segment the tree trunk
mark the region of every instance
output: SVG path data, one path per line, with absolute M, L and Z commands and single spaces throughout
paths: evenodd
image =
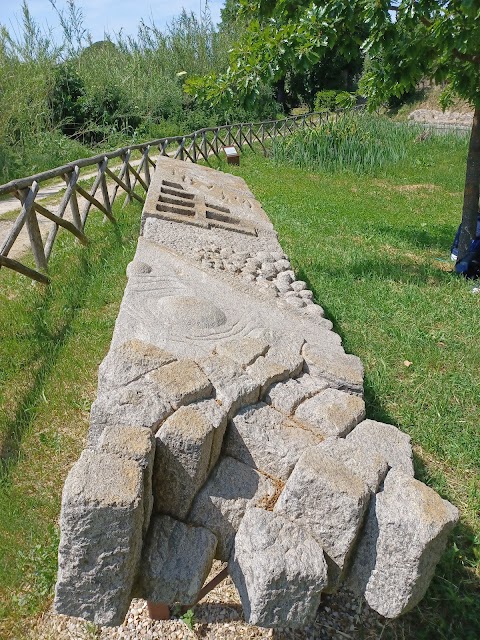
M 471 242 L 476 236 L 477 219 L 479 206 L 480 186 L 480 107 L 476 105 L 472 126 L 468 152 L 462 216 L 462 226 L 459 240 L 458 257 L 457 262 L 461 260 L 468 252 Z

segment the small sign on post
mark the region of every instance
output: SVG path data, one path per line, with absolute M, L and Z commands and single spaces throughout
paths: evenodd
M 234 146 L 227 146 L 223 148 L 227 158 L 227 162 L 228 164 L 239 165 L 240 163 L 240 156 L 237 150 Z

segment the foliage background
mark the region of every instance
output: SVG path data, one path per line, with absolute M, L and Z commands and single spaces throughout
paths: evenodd
M 185 79 L 191 76 L 223 72 L 228 64 L 228 51 L 238 36 L 239 26 L 235 20 L 214 27 L 207 6 L 200 17 L 184 11 L 162 31 L 154 23 L 141 20 L 136 37 L 118 35 L 113 39 L 93 43 L 84 22 L 81 8 L 71 1 L 66 12 L 61 12 L 62 42 L 56 45 L 49 32 L 44 32 L 34 20 L 25 0 L 22 6 L 22 21 L 18 33 L 12 35 L 4 26 L 0 30 L 0 182 L 46 169 L 105 148 L 110 149 L 125 143 L 187 133 L 199 128 L 231 122 L 275 117 L 278 107 L 272 98 L 272 85 L 263 82 L 258 101 L 247 109 L 235 100 L 225 108 L 207 109 L 196 104 L 183 90 Z

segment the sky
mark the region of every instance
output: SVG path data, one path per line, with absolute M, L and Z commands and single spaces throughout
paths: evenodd
M 197 14 L 205 7 L 205 0 L 76 0 L 76 4 L 83 9 L 85 25 L 91 33 L 93 41 L 102 40 L 105 32 L 109 33 L 112 37 L 121 30 L 126 35 L 135 35 L 141 17 L 147 24 L 152 16 L 157 26 L 163 27 L 182 11 L 182 7 Z M 55 12 L 48 0 L 27 0 L 30 11 L 36 22 L 43 28 L 52 27 L 54 37 L 60 39 L 60 30 Z M 11 33 L 18 30 L 18 22 L 21 18 L 22 0 L 0 0 L 0 25 L 6 26 Z M 220 19 L 220 10 L 224 4 L 224 0 L 208 0 L 213 22 L 218 23 Z M 57 7 L 63 9 L 66 5 L 66 0 L 56 0 Z

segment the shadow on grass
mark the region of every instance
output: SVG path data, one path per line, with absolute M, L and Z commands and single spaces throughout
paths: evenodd
M 377 279 L 387 281 L 393 281 L 399 283 L 420 285 L 427 282 L 429 286 L 444 284 L 456 276 L 450 271 L 442 270 L 422 261 L 417 262 L 414 258 L 409 258 L 399 253 L 399 255 L 378 255 L 370 257 L 358 257 L 351 259 L 347 262 L 341 263 L 334 261 L 324 264 L 311 264 L 308 271 L 320 273 L 338 279 L 345 278 L 347 282 L 353 280 Z M 299 278 L 308 283 L 308 277 L 303 269 L 299 269 Z
M 410 246 L 404 250 L 413 252 L 417 249 L 430 249 L 438 251 L 442 255 L 449 255 L 451 246 L 453 242 L 456 230 L 455 225 L 445 224 L 440 225 L 432 225 L 433 231 L 429 231 L 428 227 L 424 228 L 420 226 L 405 226 L 400 228 L 391 226 L 387 227 L 375 226 L 375 232 L 382 237 L 390 237 L 392 241 L 397 240 Z M 461 218 L 461 212 L 458 212 L 459 222 Z M 399 254 L 403 250 L 399 248 Z
M 28 338 L 31 343 L 31 359 L 27 366 L 36 367 L 32 380 L 19 402 L 14 417 L 4 425 L 0 453 L 0 485 L 8 482 L 11 473 L 20 459 L 22 442 L 24 435 L 35 418 L 37 406 L 42 402 L 45 384 L 55 367 L 64 346 L 71 334 L 72 326 L 77 316 L 83 309 L 86 297 L 99 265 L 108 257 L 112 250 L 112 244 L 118 246 L 123 244 L 122 233 L 114 224 L 112 241 L 100 253 L 95 255 L 99 248 L 98 244 L 91 243 L 87 248 L 80 248 L 77 259 L 71 260 L 71 254 L 63 257 L 69 261 L 67 278 L 60 285 L 64 292 L 62 315 L 60 321 L 58 311 L 60 293 L 55 281 L 56 277 L 60 279 L 62 275 L 53 273 L 53 284 L 46 287 L 29 318 L 32 324 L 32 329 Z
M 71 301 L 68 312 L 62 317 L 62 324 L 52 331 L 49 327 L 51 323 L 50 316 L 56 299 L 51 286 L 47 287 L 41 302 L 31 317 L 33 327 L 31 340 L 38 345 L 40 354 L 40 362 L 31 384 L 20 401 L 15 415 L 5 426 L 3 437 L 2 449 L 0 453 L 0 482 L 5 482 L 19 459 L 21 445 L 24 434 L 34 419 L 36 406 L 41 402 L 43 390 L 46 382 L 57 361 L 65 342 L 69 335 L 72 323 L 81 307 L 82 299 L 88 288 L 90 267 L 87 257 L 81 255 L 79 262 L 79 270 L 72 276 L 82 282 L 81 286 L 75 286 L 75 296 Z
M 473 568 L 478 562 L 478 543 L 473 529 L 461 520 L 454 529 L 425 597 L 411 612 L 396 620 L 387 621 L 382 637 L 385 640 L 478 640 L 480 636 L 480 578 Z M 395 425 L 395 421 L 376 392 L 367 372 L 365 376 L 364 390 L 367 418 Z M 442 493 L 432 472 L 419 456 L 414 455 L 415 473 L 416 478 Z M 375 273 L 384 275 L 385 263 L 381 267 L 375 262 L 372 266 L 366 260 L 352 269 L 345 267 L 345 274 L 358 273 Z M 346 337 L 339 326 L 338 320 L 328 307 L 324 306 L 325 314 L 333 323 L 335 331 L 339 334 L 343 341 Z M 390 273 L 396 275 L 397 279 L 405 282 L 405 274 L 400 273 L 402 268 L 386 263 Z M 305 271 L 299 269 L 299 276 L 318 297 Z M 406 281 L 414 280 L 415 268 L 408 276 Z M 453 496 L 442 494 L 443 498 L 453 501 Z M 452 276 L 440 272 L 439 279 Z

